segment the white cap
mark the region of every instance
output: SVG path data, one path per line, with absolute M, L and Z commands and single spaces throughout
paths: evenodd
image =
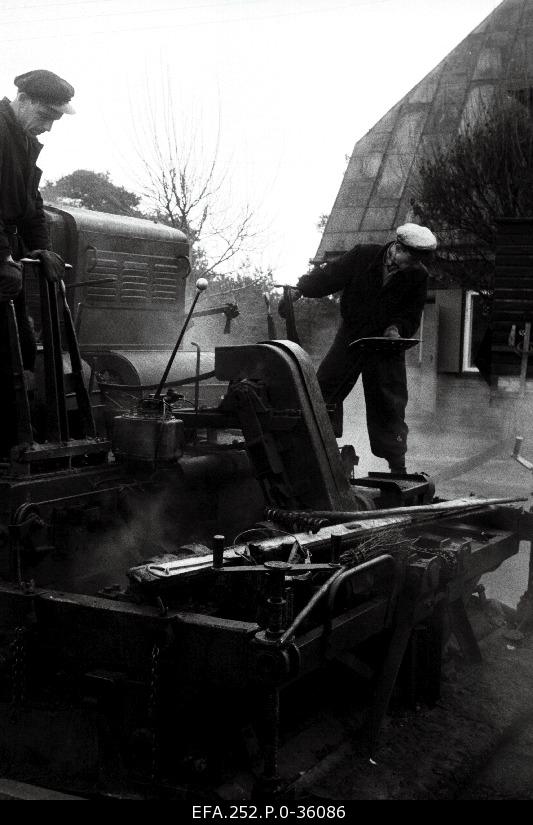
M 407 223 L 397 228 L 396 233 L 397 240 L 405 246 L 411 249 L 423 252 L 435 250 L 437 247 L 437 238 L 429 228 L 412 223 Z

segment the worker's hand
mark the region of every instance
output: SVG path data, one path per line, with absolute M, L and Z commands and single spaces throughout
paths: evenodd
M 399 338 L 401 337 L 398 329 L 395 325 L 391 325 L 385 329 L 384 334 L 383 332 L 383 337 L 388 338 Z
M 50 250 L 40 249 L 34 249 L 28 255 L 28 257 L 37 259 L 42 262 L 43 270 L 45 276 L 49 282 L 56 283 L 64 277 L 65 262 L 59 254 Z
M 18 295 L 22 288 L 22 265 L 14 260 L 10 257 L 0 263 L 0 302 L 6 302 L 14 299 Z
M 278 314 L 282 319 L 286 319 L 287 315 L 286 303 L 283 297 L 278 304 Z M 294 287 L 291 287 L 292 297 L 293 302 L 299 300 L 302 296 L 302 292 L 298 289 Z

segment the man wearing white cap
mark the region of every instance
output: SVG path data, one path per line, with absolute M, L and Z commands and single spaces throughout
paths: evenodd
M 18 92 L 12 102 L 7 98 L 0 100 L 0 391 L 3 397 L 0 407 L 0 457 L 13 443 L 15 428 L 10 349 L 7 319 L 7 307 L 10 300 L 14 301 L 24 368 L 31 371 L 34 366 L 36 347 L 32 326 L 27 315 L 22 278 L 22 267 L 18 259 L 31 252 L 40 252 L 41 256 L 47 256 L 50 266 L 42 268 L 52 271 L 58 257 L 51 250 L 50 236 L 39 190 L 41 171 L 36 164 L 42 146 L 36 136 L 50 130 L 55 122 L 65 114 L 74 114 L 71 102 L 75 89 L 67 82 L 49 70 L 32 70 L 16 77 L 14 82 Z
M 317 266 L 300 278 L 294 291 L 295 297 L 321 297 L 342 290 L 340 305 L 342 322 L 330 349 L 319 366 L 317 376 L 325 401 L 337 405 L 334 421 L 337 436 L 342 435 L 342 405 L 361 374 L 365 395 L 367 424 L 372 454 L 386 459 L 393 473 L 406 473 L 405 458 L 408 428 L 405 422 L 405 410 L 408 398 L 404 352 L 388 354 L 374 352 L 354 353 L 348 345 L 356 339 L 371 337 L 408 338 L 413 337 L 419 325 L 427 293 L 427 264 L 431 259 L 437 246 L 437 239 L 427 227 L 409 223 L 397 228 L 395 240 L 383 246 L 371 244 L 358 245 L 337 258 Z M 284 315 L 284 307 L 280 303 L 280 314 Z

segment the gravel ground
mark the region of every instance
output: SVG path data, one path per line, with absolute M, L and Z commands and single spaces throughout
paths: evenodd
M 454 659 L 447 659 L 440 702 L 433 708 L 423 707 L 390 715 L 385 724 L 373 763 L 358 742 L 346 743 L 332 752 L 295 784 L 296 796 L 311 800 L 408 800 L 533 799 L 533 696 L 530 689 L 533 676 L 533 643 L 531 639 L 509 641 L 504 628 L 497 628 L 482 642 L 483 662 L 475 665 Z

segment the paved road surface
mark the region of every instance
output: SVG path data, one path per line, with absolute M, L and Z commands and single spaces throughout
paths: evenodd
M 531 496 L 533 489 L 533 475 L 510 457 L 515 435 L 523 435 L 524 439 L 522 450 L 525 457 L 533 460 L 533 399 L 522 402 L 517 399 L 517 409 L 510 416 L 509 405 L 500 417 L 497 410 L 488 406 L 488 392 L 466 382 L 462 400 L 456 401 L 459 394 L 456 381 L 447 398 L 445 390 L 439 397 L 439 405 L 443 411 L 436 420 L 417 414 L 416 391 L 412 392 L 407 414 L 407 420 L 410 428 L 407 459 L 408 470 L 412 472 L 425 472 L 432 476 L 451 475 L 455 467 L 491 450 L 496 454 L 477 466 L 453 478 L 448 478 L 436 484 L 436 493 L 443 498 L 455 498 L 471 494 L 490 497 L 519 496 Z M 367 434 L 362 386 L 357 385 L 345 404 L 344 433 L 338 444 L 352 443 L 360 459 L 356 474 L 363 476 L 370 471 L 387 470 L 387 462 L 372 455 Z M 526 586 L 529 560 L 529 545 L 522 543 L 520 554 L 509 560 L 497 571 L 485 577 L 483 583 L 487 589 L 487 595 L 515 607 Z

